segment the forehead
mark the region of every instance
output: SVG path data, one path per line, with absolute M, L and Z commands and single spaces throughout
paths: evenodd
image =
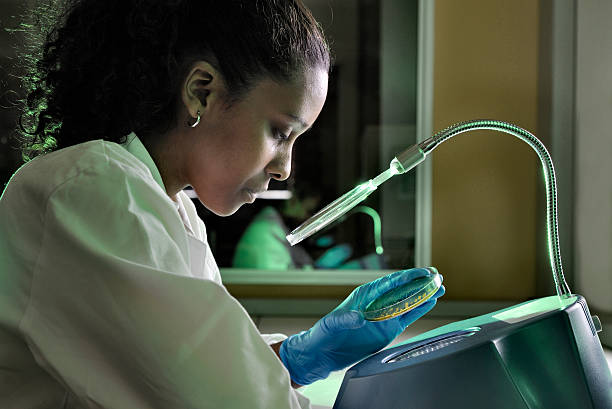
M 311 126 L 322 107 L 326 97 L 328 76 L 325 70 L 307 70 L 289 81 L 277 81 L 270 78 L 265 78 L 256 83 L 245 98 L 245 102 L 258 111 L 265 113 L 273 114 L 277 111 L 281 113 L 303 119 L 307 126 Z

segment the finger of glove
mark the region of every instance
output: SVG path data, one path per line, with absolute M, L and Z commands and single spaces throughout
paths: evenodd
M 411 281 L 417 278 L 424 277 L 430 275 L 431 273 L 428 269 L 422 268 L 412 268 L 414 269 L 403 270 L 392 273 L 376 280 L 368 284 L 368 293 L 367 298 L 371 298 L 371 299 L 388 291 Z
M 424 303 L 414 309 L 409 311 L 397 318 L 398 319 L 407 319 L 407 317 L 412 315 L 418 317 L 414 320 L 425 314 L 435 306 L 437 299 L 445 294 L 445 287 L 442 285 L 432 297 Z M 408 325 L 412 322 L 410 322 L 405 325 Z
M 416 268 L 394 272 L 369 283 L 363 285 L 355 289 L 337 308 L 347 310 L 362 310 L 370 303 L 378 297 L 387 292 L 395 288 L 410 282 L 415 279 L 427 276 L 437 271 L 433 266 L 426 268 Z
M 426 302 L 410 311 L 407 312 L 397 318 L 403 327 L 405 328 L 430 311 L 436 304 L 436 299 L 431 299 Z
M 421 305 L 406 313 L 398 318 L 404 320 L 405 326 L 409 325 L 428 312 L 435 306 L 437 299 L 445 294 L 445 287 L 441 286 L 433 296 L 427 301 Z
M 321 319 L 321 328 L 326 334 L 331 335 L 336 332 L 348 329 L 357 329 L 362 327 L 367 323 L 363 317 L 362 313 L 352 310 L 344 311 L 340 310 L 338 311 L 333 311 Z
M 445 288 L 442 284 L 439 289 L 437 291 L 430 299 L 437 299 L 441 297 L 445 294 Z

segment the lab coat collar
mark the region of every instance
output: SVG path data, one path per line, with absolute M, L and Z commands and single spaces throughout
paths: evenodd
M 122 144 L 124 148 L 142 162 L 150 171 L 154 179 L 163 190 L 164 192 L 166 191 L 160 172 L 146 148 L 134 132 L 131 132 L 126 138 L 126 142 Z M 169 198 L 172 203 L 177 210 L 186 230 L 190 235 L 194 235 L 192 225 L 187 214 L 183 202 L 178 194 L 175 198 Z
M 150 171 L 154 179 L 160 186 L 165 192 L 166 190 L 160 173 L 155 163 L 146 148 L 142 143 L 136 134 L 133 132 L 126 137 L 126 142 L 122 144 L 125 149 L 145 164 Z

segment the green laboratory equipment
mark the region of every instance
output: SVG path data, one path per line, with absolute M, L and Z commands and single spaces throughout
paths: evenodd
M 375 178 L 355 188 L 326 207 L 287 236 L 290 243 L 294 244 L 315 233 L 351 209 L 392 176 L 404 173 L 421 163 L 439 144 L 461 133 L 485 129 L 511 134 L 529 144 L 536 152 L 542 164 L 546 186 L 548 252 L 557 295 L 532 300 L 495 312 L 446 325 L 410 339 L 399 345 L 381 351 L 356 364 L 346 372 L 333 409 L 412 409 L 453 409 L 460 408 L 483 409 L 612 409 L 612 377 L 598 335 L 602 328 L 598 317 L 591 315 L 585 298 L 570 291 L 563 274 L 558 234 L 556 178 L 552 161 L 544 145 L 531 133 L 513 124 L 494 120 L 475 120 L 456 124 L 397 155 L 390 163 L 390 167 Z M 371 309 L 378 311 L 393 304 L 391 298 Z M 426 287 L 428 282 L 417 283 L 415 288 Z

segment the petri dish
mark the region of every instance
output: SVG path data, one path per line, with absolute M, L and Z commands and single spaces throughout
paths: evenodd
M 390 290 L 368 304 L 363 311 L 364 318 L 369 321 L 380 321 L 390 319 L 398 316 L 419 306 L 431 298 L 438 290 L 442 284 L 442 276 L 433 268 L 428 268 L 430 274 L 426 276 L 417 278 L 405 284 Z

